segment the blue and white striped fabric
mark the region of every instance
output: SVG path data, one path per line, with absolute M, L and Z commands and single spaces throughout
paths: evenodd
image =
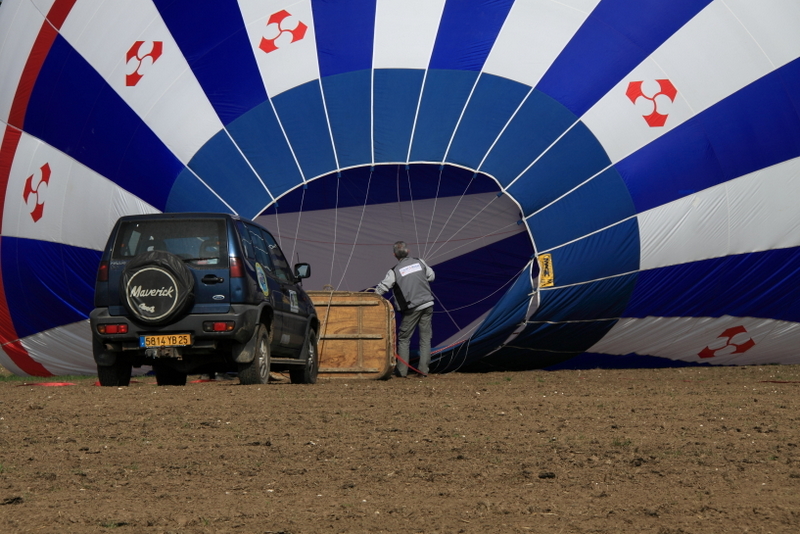
M 305 288 L 355 291 L 375 285 L 392 265 L 391 244 L 400 239 L 436 270 L 433 371 L 711 364 L 800 363 L 800 169 L 800 4 L 795 0 L 331 0 L 204 2 L 185 0 L 4 0 L 0 6 L 0 184 L 2 215 L 0 233 L 0 364 L 18 374 L 95 373 L 88 327 L 97 262 L 111 228 L 120 215 L 165 211 L 222 211 L 260 220 L 274 232 L 286 254 L 314 266 Z

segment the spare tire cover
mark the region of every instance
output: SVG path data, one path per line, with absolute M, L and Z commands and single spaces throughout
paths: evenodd
M 127 264 L 122 274 L 120 293 L 124 295 L 123 302 L 127 309 L 136 319 L 149 324 L 163 324 L 179 316 L 193 300 L 194 278 L 190 270 L 178 256 L 164 251 L 152 251 L 138 255 Z

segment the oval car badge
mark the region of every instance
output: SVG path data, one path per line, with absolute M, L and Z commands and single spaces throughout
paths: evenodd
M 224 300 L 225 298 L 225 296 L 220 294 L 212 296 L 214 297 L 211 298 L 214 300 L 220 301 L 218 300 Z

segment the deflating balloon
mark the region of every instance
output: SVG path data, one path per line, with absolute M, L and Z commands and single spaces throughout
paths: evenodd
M 619 0 L 331 0 L 207 2 L 182 1 L 4 0 L 0 6 L 0 136 L 0 221 L 0 364 L 20 375 L 94 374 L 88 322 L 98 261 L 114 222 L 122 215 L 167 211 L 231 212 L 263 223 L 273 231 L 287 255 L 314 266 L 305 288 L 358 291 L 375 285 L 394 264 L 391 244 L 400 239 L 436 270 L 433 371 L 712 364 L 800 363 L 800 247 L 800 4 L 794 0 L 678 0 L 658 2 Z

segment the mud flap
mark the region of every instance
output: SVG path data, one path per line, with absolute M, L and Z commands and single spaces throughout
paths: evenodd
M 92 346 L 94 359 L 97 365 L 106 367 L 113 366 L 116 362 L 117 356 L 117 352 L 105 349 L 107 348 L 104 343 L 92 337 Z
M 303 362 L 307 361 L 308 357 L 308 351 L 310 339 L 309 337 L 311 332 L 311 323 L 309 322 L 306 327 L 305 336 L 305 340 L 298 359 Z
M 249 340 L 244 343 L 234 343 L 232 351 L 232 358 L 237 363 L 247 363 L 252 362 L 254 358 L 257 341 L 258 328 L 255 328 L 253 333 Z

